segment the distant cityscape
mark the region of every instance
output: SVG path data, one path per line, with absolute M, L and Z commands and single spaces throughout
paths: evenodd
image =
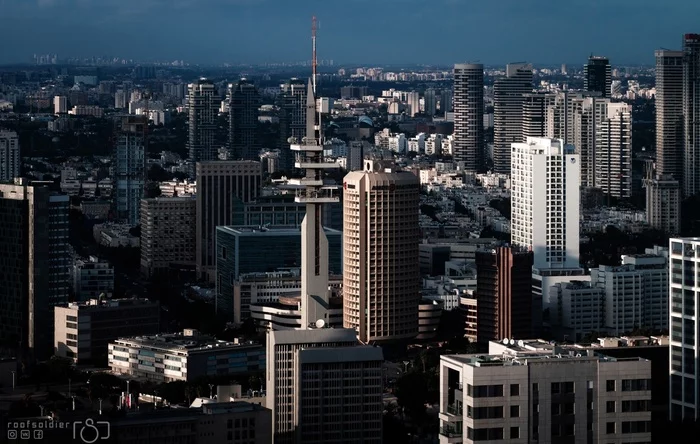
M 360 66 L 316 57 L 317 20 L 312 18 L 310 61 L 248 65 L 199 66 L 185 61 L 147 62 L 112 57 L 73 58 L 37 53 L 27 63 L 0 66 L 0 417 L 9 441 L 211 443 L 469 443 L 481 441 L 564 443 L 662 443 L 697 431 L 700 417 L 700 270 L 700 34 L 683 34 L 678 50 L 656 49 L 654 66 L 618 66 L 604 55 L 548 67 L 522 61 L 499 66 L 457 61 L 448 65 Z

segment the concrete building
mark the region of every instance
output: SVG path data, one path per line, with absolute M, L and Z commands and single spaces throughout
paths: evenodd
M 530 338 L 533 330 L 532 322 L 533 302 L 531 287 L 533 256 L 531 251 L 520 250 L 516 247 L 498 247 L 494 249 L 484 249 L 476 253 L 477 280 L 476 297 L 478 305 L 477 318 L 477 340 L 482 343 L 505 338 Z M 542 311 L 539 306 L 537 310 Z
M 71 286 L 71 272 L 72 262 L 70 249 L 69 234 L 70 201 L 68 195 L 53 193 L 49 196 L 49 304 L 53 305 L 68 302 Z
M 528 137 L 545 137 L 546 133 L 545 128 L 545 121 L 546 111 L 551 103 L 554 99 L 555 95 L 550 93 L 532 93 L 523 95 L 522 122 L 522 129 L 521 142 L 526 142 Z
M 300 141 L 307 136 L 307 84 L 299 79 L 294 78 L 285 83 L 280 86 L 280 94 L 278 97 L 278 105 L 280 108 L 280 138 L 278 148 L 280 151 L 279 166 L 282 171 L 291 171 L 294 167 L 294 156 L 290 148 L 289 138 L 295 138 Z
M 680 188 L 678 180 L 674 179 L 672 174 L 664 174 L 656 177 L 644 179 L 644 186 L 646 189 L 646 208 L 647 222 L 651 227 L 672 235 L 680 233 L 681 228 L 680 211 L 681 200 L 680 195 Z
M 232 376 L 265 370 L 265 349 L 260 343 L 245 343 L 221 341 L 209 336 L 199 334 L 196 330 L 186 329 L 182 333 L 121 338 L 109 343 L 109 367 L 113 373 L 125 375 L 136 379 L 157 382 L 192 381 L 201 377 Z
M 298 443 L 382 443 L 382 394 L 383 390 L 382 375 L 383 354 L 380 347 L 358 346 L 355 330 L 318 328 L 308 330 L 274 331 L 268 332 L 266 381 L 267 393 L 267 406 L 272 412 L 275 444 Z
M 176 270 L 193 270 L 195 266 L 196 254 L 196 225 L 191 222 L 196 219 L 197 200 L 193 197 L 167 197 L 157 198 L 141 199 L 141 271 L 144 276 L 150 277 Z
M 437 111 L 438 98 L 436 89 L 429 88 L 424 91 L 424 111 L 427 116 L 432 117 L 436 115 Z
M 656 68 L 655 97 L 656 109 L 656 175 L 661 176 L 667 176 L 667 180 L 675 180 L 680 183 L 683 173 L 683 59 L 684 55 L 683 51 L 655 50 Z
M 663 330 L 668 328 L 668 252 L 656 249 L 658 254 L 650 254 L 623 256 L 622 266 L 607 266 L 603 265 L 591 270 L 591 285 L 601 288 L 604 292 L 604 320 L 603 325 L 608 334 L 617 335 L 628 333 L 638 328 L 645 328 Z
M 620 199 L 628 199 L 632 197 L 632 105 L 624 103 L 608 103 L 606 112 L 607 118 L 596 127 L 596 136 L 593 186 L 602 190 L 603 194 Z
M 371 341 L 415 338 L 418 332 L 418 308 L 420 288 L 418 215 L 419 211 L 419 180 L 413 173 L 393 170 L 391 166 L 377 161 L 367 160 L 363 172 L 351 172 L 344 179 L 344 194 L 343 265 L 344 327 L 356 329 L 359 339 L 364 343 Z
M 485 147 L 483 123 L 484 105 L 484 77 L 482 64 L 455 64 L 454 69 L 454 142 L 453 146 L 454 152 L 453 158 L 457 162 L 464 162 L 465 171 L 480 172 L 484 167 Z
M 157 334 L 160 330 L 160 306 L 158 302 L 152 302 L 146 299 L 91 299 L 85 302 L 71 303 L 54 307 L 54 348 L 56 356 L 71 359 L 74 363 L 82 365 L 87 364 L 106 365 L 108 356 L 108 344 L 117 339 L 126 331 L 133 335 L 150 335 Z
M 700 45 L 700 34 L 685 34 L 683 41 L 683 105 L 682 109 L 683 117 L 683 150 L 684 156 L 683 191 L 684 197 L 690 197 L 700 192 L 700 92 Z
M 261 147 L 258 132 L 258 111 L 261 103 L 260 96 L 255 86 L 242 78 L 237 84 L 228 84 L 229 106 L 229 135 L 228 146 L 230 158 L 234 160 L 255 160 L 259 159 L 258 153 Z
M 700 366 L 698 366 L 698 356 L 700 352 L 700 325 L 695 318 L 700 309 L 700 291 L 698 291 L 698 276 L 697 271 L 700 260 L 700 238 L 670 238 L 669 299 L 670 312 L 669 329 L 671 333 L 670 352 L 670 420 L 675 421 L 687 420 L 696 422 L 700 417 L 700 399 L 698 395 L 700 388 Z
M 55 96 L 53 101 L 54 109 L 54 114 L 66 114 L 68 111 L 68 101 L 67 97 L 63 96 Z
M 253 320 L 258 332 L 268 332 L 274 330 L 300 330 L 306 327 L 303 323 L 303 302 L 300 289 L 293 294 L 281 296 L 274 302 L 258 302 L 249 306 L 250 316 Z M 338 288 L 330 288 L 324 313 L 324 326 L 331 328 L 343 328 L 343 303 L 342 296 Z
M 497 440 L 516 444 L 532 442 L 651 442 L 651 361 L 640 358 L 614 358 L 597 353 L 592 350 L 568 349 L 534 341 L 518 340 L 507 345 L 490 342 L 488 355 L 442 355 L 440 362 L 439 443 L 468 443 Z M 530 347 L 529 342 L 536 342 L 536 347 Z
M 591 92 L 599 92 L 604 97 L 610 97 L 612 78 L 611 66 L 607 57 L 595 56 L 591 55 L 586 65 L 584 65 L 584 90 Z
M 187 107 L 188 111 L 188 132 L 187 149 L 189 154 L 190 170 L 190 176 L 195 178 L 196 172 L 195 166 L 198 162 L 215 160 L 217 156 L 217 148 L 214 144 L 216 131 L 218 123 L 218 108 L 220 100 L 215 84 L 203 78 L 198 81 L 188 85 Z
M 242 212 L 243 203 L 253 201 L 259 196 L 262 182 L 262 167 L 259 161 L 208 161 L 197 163 L 196 170 L 197 189 L 196 246 L 196 263 L 198 277 L 212 282 L 215 278 L 216 252 L 215 246 L 216 236 L 216 227 L 230 225 L 236 212 Z
M 48 187 L 28 185 L 28 181 L 21 179 L 14 185 L 0 185 L 0 217 L 3 233 L 0 239 L 0 304 L 0 341 L 15 347 L 18 354 L 28 352 L 39 360 L 50 356 L 51 344 L 51 330 L 44 328 L 51 323 L 49 278 L 50 238 L 49 222 L 50 218 L 50 192 Z
M 21 157 L 18 134 L 14 131 L 0 130 L 0 182 L 6 182 L 11 181 L 20 176 Z
M 605 330 L 605 289 L 591 284 L 590 277 L 586 275 L 585 279 L 560 282 L 556 282 L 549 292 L 549 297 L 552 302 L 549 306 L 550 312 L 550 323 L 552 327 L 553 335 L 556 339 L 566 341 L 570 340 L 578 341 L 591 332 L 600 332 Z
M 524 103 L 524 94 L 531 93 L 533 88 L 533 80 L 532 65 L 524 63 L 513 63 L 506 65 L 506 76 L 496 80 L 494 84 L 494 140 L 493 171 L 499 174 L 509 174 L 511 165 L 510 158 L 511 144 L 522 142 Z
M 579 267 L 580 155 L 574 153 L 574 146 L 564 144 L 563 140 L 539 138 L 528 138 L 526 143 L 512 143 L 511 166 L 511 187 L 512 191 L 511 206 L 511 241 L 513 245 L 529 249 L 534 253 L 534 267 L 538 269 L 570 269 Z
M 101 260 L 95 256 L 90 256 L 87 260 L 81 259 L 76 260 L 73 265 L 73 292 L 75 300 L 80 301 L 86 301 L 91 299 L 98 298 L 102 295 L 111 299 L 114 289 L 114 268 L 107 260 Z
M 117 133 L 117 139 L 115 147 L 113 164 L 114 172 L 114 190 L 113 199 L 114 209 L 117 219 L 133 226 L 140 224 L 140 203 L 144 195 L 144 191 L 147 178 L 146 139 L 146 119 L 142 116 L 128 116 L 121 119 Z

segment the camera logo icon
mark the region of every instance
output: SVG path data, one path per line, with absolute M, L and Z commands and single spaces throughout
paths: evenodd
M 79 439 L 86 444 L 92 444 L 102 440 L 108 440 L 111 434 L 110 423 L 107 421 L 96 421 L 91 418 L 87 418 L 84 423 L 81 421 L 77 421 L 73 423 L 73 439 L 75 440 Z
M 8 430 L 7 434 L 8 440 L 17 440 L 18 438 L 18 431 L 16 430 Z

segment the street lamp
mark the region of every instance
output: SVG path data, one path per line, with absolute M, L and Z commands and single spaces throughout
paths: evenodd
M 403 361 L 403 363 L 405 367 L 405 373 L 407 372 L 407 368 L 410 362 L 411 361 Z
M 130 393 L 130 380 L 127 380 L 126 383 L 127 384 L 126 397 L 127 409 L 130 408 L 131 404 Z
M 98 398 L 99 404 L 99 415 L 102 415 L 102 398 Z
M 210 399 L 213 399 L 213 389 L 214 385 L 212 384 L 208 384 L 210 389 Z

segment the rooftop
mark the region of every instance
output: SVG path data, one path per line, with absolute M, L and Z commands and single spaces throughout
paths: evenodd
M 218 226 L 217 231 L 223 232 L 234 235 L 252 235 L 254 234 L 258 236 L 263 235 L 273 236 L 286 235 L 301 235 L 301 228 L 296 226 L 283 226 Z M 329 234 L 340 234 L 341 232 L 332 228 L 324 227 L 324 231 Z
M 157 305 L 158 303 L 145 298 L 126 298 L 122 299 L 91 299 L 87 301 L 73 302 L 67 304 L 67 308 L 74 309 L 88 309 L 111 308 L 132 306 L 145 305 Z
M 184 333 L 161 334 L 157 335 L 119 338 L 115 342 L 122 344 L 134 345 L 146 348 L 177 350 L 189 353 L 211 350 L 215 348 L 231 348 L 248 347 L 255 346 L 259 348 L 260 344 L 252 341 L 242 343 L 237 340 L 233 342 L 218 340 L 211 336 L 199 334 L 199 332 L 186 329 Z

